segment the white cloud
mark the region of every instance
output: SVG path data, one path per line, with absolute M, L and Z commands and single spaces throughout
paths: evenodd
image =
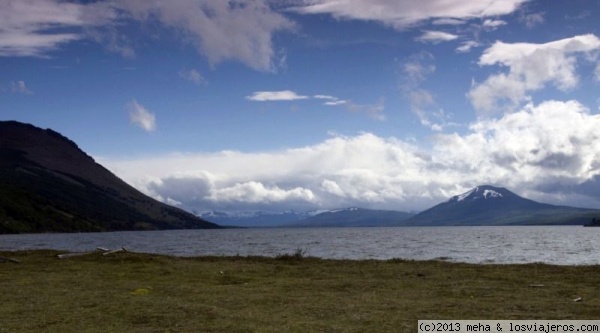
M 600 82 L 600 61 L 596 66 L 594 74 L 595 74 L 595 79 L 596 81 Z
M 346 194 L 336 182 L 328 179 L 324 179 L 326 180 L 323 180 L 320 187 L 324 192 L 341 198 L 345 198 Z
M 458 38 L 458 36 L 453 34 L 448 33 L 439 31 L 424 31 L 422 35 L 416 38 L 417 41 L 425 43 L 431 43 L 436 44 L 442 42 L 450 41 L 454 40 Z
M 113 12 L 103 3 L 82 4 L 53 0 L 5 0 L 0 2 L 0 56 L 23 56 L 46 57 L 48 53 L 67 43 L 84 38 L 83 28 L 104 24 L 113 18 Z
M 182 41 L 191 43 L 213 66 L 225 61 L 238 61 L 256 70 L 265 71 L 275 71 L 281 64 L 280 56 L 285 53 L 275 49 L 272 38 L 277 32 L 295 29 L 295 23 L 270 8 L 267 0 L 248 0 L 243 2 L 215 0 L 179 0 L 174 2 L 166 0 L 147 1 L 133 0 L 117 0 L 82 3 L 57 0 L 2 0 L 0 4 L 0 56 L 24 56 L 47 57 L 49 53 L 68 43 L 85 39 L 93 40 L 105 46 L 107 50 L 118 53 L 126 57 L 135 57 L 135 51 L 127 34 L 127 23 L 132 21 L 151 22 L 173 29 L 175 33 L 180 33 Z
M 341 100 L 335 99 L 337 100 L 331 100 L 324 102 L 324 105 L 331 106 L 345 105 L 349 102 L 345 100 Z
M 484 82 L 474 85 L 468 95 L 473 105 L 477 110 L 485 112 L 492 112 L 502 107 L 513 108 L 528 98 L 527 93 L 539 90 L 550 84 L 563 91 L 575 88 L 579 80 L 576 70 L 577 56 L 579 54 L 589 54 L 600 50 L 600 40 L 594 35 L 588 34 L 542 44 L 521 43 L 509 44 L 501 42 L 497 42 L 491 47 L 485 50 L 479 61 L 479 66 L 487 66 L 498 65 L 508 68 L 508 72 L 491 75 Z M 499 101 L 506 105 L 498 105 Z
M 432 22 L 432 24 L 437 25 L 462 25 L 466 23 L 464 20 L 455 19 L 449 18 L 440 18 L 442 19 L 437 19 Z
M 319 1 L 305 0 L 296 0 L 297 5 L 290 9 L 303 14 L 329 14 L 337 18 L 371 21 L 376 21 L 398 29 L 403 29 L 430 19 L 451 19 L 466 20 L 475 18 L 494 17 L 512 13 L 529 0 L 484 0 L 474 1 L 452 0 L 431 0 L 427 1 L 417 0 L 376 0 L 372 1 L 354 0 L 323 0 Z
M 293 91 L 287 90 L 281 91 L 258 91 L 253 93 L 252 95 L 246 96 L 247 99 L 253 101 L 258 101 L 262 102 L 267 101 L 289 101 L 305 99 L 310 98 L 307 96 L 299 95 Z
M 328 95 L 314 95 L 313 98 L 322 100 L 326 100 L 322 105 L 335 107 L 342 106 L 346 109 L 351 112 L 358 113 L 362 113 L 366 114 L 373 119 L 380 121 L 384 121 L 386 118 L 384 113 L 385 107 L 385 100 L 382 98 L 377 102 L 373 104 L 359 104 L 354 102 L 350 100 L 342 100 L 337 97 Z
M 201 84 L 205 84 L 207 82 L 205 78 L 201 75 L 199 71 L 195 69 L 192 69 L 188 70 L 182 70 L 179 72 L 179 76 L 183 79 L 190 81 L 197 85 Z
M 470 52 L 472 48 L 480 46 L 480 45 L 478 42 L 474 41 L 465 41 L 455 50 L 459 53 L 465 53 Z
M 189 209 L 245 210 L 254 208 L 278 210 L 293 208 L 297 209 L 330 208 L 352 206 L 406 210 L 427 208 L 473 186 L 484 184 L 500 185 L 533 199 L 555 200 L 560 197 L 563 204 L 580 205 L 584 202 L 597 205 L 600 201 L 600 194 L 594 186 L 600 174 L 600 116 L 591 114 L 584 106 L 575 101 L 548 101 L 538 105 L 528 105 L 521 110 L 498 119 L 474 122 L 465 134 L 437 134 L 430 149 L 420 148 L 409 142 L 393 138 L 383 138 L 366 132 L 352 137 L 336 136 L 314 145 L 278 151 L 249 153 L 226 151 L 216 153 L 176 154 L 149 159 L 129 160 L 98 159 L 121 177 L 141 190 L 165 201 L 169 198 L 182 203 L 182 207 Z
M 294 23 L 282 15 L 271 10 L 266 0 L 249 0 L 242 3 L 218 0 L 185 0 L 171 1 L 165 0 L 151 1 L 129 0 L 115 0 L 114 4 L 131 15 L 134 20 L 145 21 L 154 20 L 168 27 L 172 27 L 182 32 L 184 39 L 189 41 L 197 48 L 198 52 L 207 57 L 208 61 L 213 65 L 229 60 L 238 61 L 254 69 L 264 71 L 275 71 L 278 63 L 272 40 L 275 33 L 295 28 Z
M 265 204 L 279 203 L 289 201 L 298 201 L 308 203 L 312 202 L 315 197 L 311 190 L 299 187 L 288 189 L 282 189 L 277 186 L 266 187 L 264 184 L 254 181 L 238 183 L 231 186 L 214 190 L 207 199 L 210 201 L 222 203 L 239 202 L 254 204 L 258 203 Z
M 575 205 L 582 204 L 573 198 L 579 195 L 590 195 L 581 185 L 595 180 L 600 172 L 600 146 L 595 128 L 600 125 L 600 117 L 592 114 L 582 105 L 575 101 L 564 102 L 548 101 L 537 106 L 530 104 L 518 112 L 513 113 L 496 120 L 479 121 L 471 126 L 471 133 L 464 136 L 455 135 L 440 135 L 436 141 L 433 155 L 442 162 L 446 170 L 455 169 L 465 181 L 470 178 L 472 182 L 491 182 L 504 185 L 525 194 L 535 195 L 546 192 L 546 196 L 563 196 L 571 199 L 570 204 Z M 558 186 L 569 189 L 561 194 Z M 599 197 L 590 199 L 598 201 Z
M 131 123 L 136 125 L 148 132 L 154 131 L 156 128 L 156 124 L 155 115 L 149 111 L 135 100 L 132 100 L 127 104 L 127 108 L 130 120 Z
M 12 93 L 27 94 L 33 94 L 33 93 L 26 85 L 24 81 L 20 80 L 18 81 L 11 81 L 10 86 L 10 90 Z
M 312 96 L 300 95 L 295 92 L 288 90 L 282 91 L 257 91 L 245 98 L 252 101 L 266 102 L 267 101 L 289 101 L 313 99 L 320 100 L 324 100 L 323 105 L 334 107 L 342 106 L 348 111 L 356 113 L 363 113 L 376 120 L 382 121 L 386 119 L 384 114 L 385 106 L 385 100 L 382 98 L 374 104 L 359 104 L 349 100 L 344 100 L 334 96 L 321 94 L 317 94 Z
M 487 19 L 483 21 L 483 26 L 488 29 L 493 30 L 497 29 L 499 27 L 507 24 L 506 22 L 502 20 L 497 20 Z
M 343 105 L 349 103 L 347 100 L 342 100 L 334 96 L 326 95 L 314 95 L 313 98 L 318 99 L 325 100 L 324 105 L 329 106 L 334 106 Z

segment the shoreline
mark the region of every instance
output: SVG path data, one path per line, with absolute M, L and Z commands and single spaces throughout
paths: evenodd
M 430 262 L 463 265 L 490 266 L 517 266 L 540 265 L 563 267 L 600 267 L 600 264 L 561 264 L 538 261 L 532 262 L 520 262 L 512 263 L 487 261 L 485 262 L 470 262 L 454 260 L 448 257 L 442 257 L 427 259 L 422 259 L 402 258 L 398 257 L 381 259 L 379 258 L 366 258 L 362 259 L 350 258 L 326 258 L 315 256 L 306 255 L 302 249 L 297 249 L 292 252 L 285 252 L 271 256 L 267 255 L 215 255 L 211 254 L 205 255 L 179 255 L 160 253 L 130 251 L 124 247 L 113 249 L 106 249 L 98 246 L 96 249 L 92 249 L 80 251 L 72 251 L 48 248 L 42 248 L 11 250 L 0 250 L 0 263 L 2 258 L 7 259 L 12 255 L 14 256 L 34 254 L 53 253 L 55 258 L 61 255 L 65 255 L 65 257 L 76 256 L 88 256 L 101 255 L 104 251 L 119 252 L 123 250 L 133 255 L 162 257 L 175 260 L 179 259 L 200 260 L 260 260 L 264 261 L 275 260 L 291 260 L 300 261 L 304 260 L 319 261 L 344 262 L 403 262 L 426 263 Z
M 521 266 L 545 266 L 561 268 L 591 268 L 596 267 L 600 268 L 600 264 L 558 264 L 543 262 L 509 263 L 489 262 L 479 263 L 454 261 L 449 258 L 416 259 L 404 258 L 391 258 L 385 259 L 369 258 L 363 259 L 341 258 L 323 258 L 315 256 L 306 255 L 301 249 L 291 252 L 283 253 L 271 256 L 263 255 L 206 255 L 180 256 L 171 254 L 131 251 L 124 247 L 113 249 L 99 247 L 84 251 L 71 251 L 56 249 L 34 249 L 12 250 L 0 250 L 0 259 L 14 259 L 13 257 L 43 256 L 47 259 L 63 259 L 73 257 L 92 258 L 106 256 L 118 253 L 124 253 L 134 256 L 163 258 L 167 260 L 187 260 L 210 261 L 287 261 L 300 262 L 304 261 L 342 263 L 348 262 L 353 263 L 409 263 L 420 264 L 433 263 L 453 265 L 467 265 L 489 267 L 496 266 L 500 267 Z

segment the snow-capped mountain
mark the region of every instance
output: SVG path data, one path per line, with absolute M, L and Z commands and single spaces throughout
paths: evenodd
M 505 188 L 483 185 L 474 188 L 464 193 L 452 197 L 448 200 L 420 213 L 405 221 L 404 225 L 507 225 L 530 224 L 584 224 L 589 222 L 592 217 L 600 214 L 599 210 L 577 208 L 539 203 L 519 196 Z

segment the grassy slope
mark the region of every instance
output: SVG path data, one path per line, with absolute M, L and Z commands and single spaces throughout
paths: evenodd
M 338 261 L 286 256 L 277 259 L 255 258 L 174 258 L 161 256 L 127 253 L 104 256 L 97 254 L 60 260 L 50 251 L 0 253 L 0 256 L 18 258 L 22 263 L 0 263 L 0 332 L 320 332 L 415 332 L 417 319 L 596 319 L 600 311 L 599 266 L 564 267 L 535 264 L 529 265 L 477 265 L 393 260 L 389 261 Z M 572 302 L 577 295 L 583 297 L 583 302 Z M 544 287 L 530 287 L 534 283 Z

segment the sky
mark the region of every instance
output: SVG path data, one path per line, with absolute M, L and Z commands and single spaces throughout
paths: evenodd
M 504 187 L 527 198 L 553 204 L 600 208 L 600 1 L 594 0 L 181 0 L 79 0 L 0 0 L 0 120 L 15 120 L 58 131 L 76 142 L 80 148 L 122 179 L 152 197 L 190 211 L 269 211 L 327 209 L 350 207 L 421 211 L 481 184 Z

